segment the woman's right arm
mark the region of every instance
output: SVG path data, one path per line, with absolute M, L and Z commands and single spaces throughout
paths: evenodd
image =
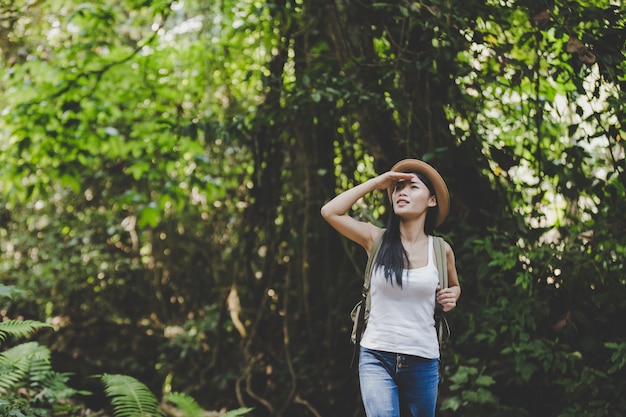
M 347 214 L 354 204 L 361 198 L 367 194 L 375 190 L 380 189 L 384 190 L 401 180 L 409 180 L 413 177 L 409 174 L 389 171 L 347 190 L 336 196 L 321 208 L 321 214 L 326 221 L 342 235 L 362 246 L 368 253 L 376 236 L 380 233 L 380 228 L 370 223 L 357 220 Z

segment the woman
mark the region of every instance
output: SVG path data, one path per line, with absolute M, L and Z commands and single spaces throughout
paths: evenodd
M 439 348 L 434 319 L 435 303 L 439 303 L 445 312 L 454 308 L 461 292 L 457 276 L 453 251 L 449 244 L 445 243 L 449 288 L 440 289 L 433 246 L 433 229 L 443 223 L 449 211 L 449 194 L 444 180 L 433 167 L 420 160 L 408 159 L 399 162 L 389 171 L 341 193 L 322 207 L 321 212 L 325 220 L 342 235 L 361 245 L 369 254 L 376 237 L 385 233 L 372 276 L 370 289 L 371 307 L 368 323 L 360 343 L 359 376 L 362 397 L 367 417 L 433 417 L 435 413 L 439 374 Z M 366 194 L 378 189 L 387 191 L 392 207 L 387 228 L 382 229 L 372 224 L 354 219 L 347 214 L 353 205 Z

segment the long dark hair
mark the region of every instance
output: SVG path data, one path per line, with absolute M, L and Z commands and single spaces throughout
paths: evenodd
M 398 285 L 402 288 L 402 275 L 405 267 L 410 268 L 408 254 L 402 244 L 400 236 L 400 219 L 393 209 L 393 202 L 392 207 L 389 217 L 387 226 L 376 261 L 376 268 L 380 267 L 384 268 L 384 275 L 387 281 L 393 283 L 393 276 Z M 433 235 L 437 206 L 429 207 L 427 212 L 424 226 L 424 230 L 427 235 Z M 419 173 L 415 173 L 428 189 L 431 196 L 436 195 L 431 181 L 425 176 Z

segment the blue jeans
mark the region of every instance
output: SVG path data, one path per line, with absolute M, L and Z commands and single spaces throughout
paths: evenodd
M 439 379 L 439 359 L 427 359 L 415 356 L 376 351 L 361 347 L 359 362 L 359 378 L 362 398 L 367 417 L 434 417 L 435 413 Z

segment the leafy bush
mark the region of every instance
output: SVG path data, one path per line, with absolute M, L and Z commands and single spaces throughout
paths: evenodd
M 69 374 L 55 372 L 51 366 L 51 353 L 49 349 L 36 342 L 25 342 L 10 347 L 0 353 L 0 394 L 3 399 L 0 403 L 0 416 L 47 416 L 53 411 L 68 407 L 67 400 L 79 393 L 67 385 Z M 33 320 L 9 320 L 0 323 L 0 345 L 5 344 L 9 337 L 23 338 L 28 336 L 39 329 L 52 327 L 45 323 Z M 0 296 L 11 298 L 20 291 L 14 287 L 0 284 Z
M 65 415 L 72 415 L 70 410 L 74 407 L 67 401 L 79 394 L 88 394 L 71 388 L 67 385 L 69 374 L 56 372 L 52 369 L 50 349 L 35 342 L 24 342 L 11 347 L 0 353 L 0 417 L 50 416 L 62 410 Z M 116 417 L 152 417 L 166 414 L 154 394 L 142 383 L 131 376 L 116 374 L 105 374 L 100 377 L 105 386 L 105 393 L 110 400 Z M 9 320 L 0 323 L 0 343 L 6 342 L 9 337 L 27 337 L 39 329 L 52 327 L 48 324 L 33 320 Z M 195 417 L 206 415 L 206 411 L 201 408 L 193 398 L 183 393 L 169 393 L 164 397 L 165 403 L 170 402 L 179 409 L 178 416 Z M 14 287 L 0 284 L 0 296 L 11 298 L 22 291 Z M 241 408 L 225 413 L 224 417 L 244 416 L 251 408 Z

